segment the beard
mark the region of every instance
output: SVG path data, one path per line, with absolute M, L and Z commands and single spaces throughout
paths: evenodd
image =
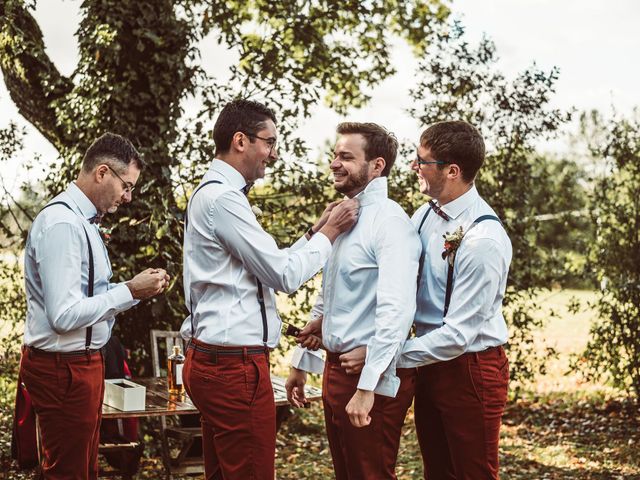
M 368 171 L 368 165 L 364 165 L 362 169 L 356 172 L 351 173 L 347 175 L 342 183 L 335 186 L 336 191 L 350 197 L 351 198 L 364 189 L 369 182 Z

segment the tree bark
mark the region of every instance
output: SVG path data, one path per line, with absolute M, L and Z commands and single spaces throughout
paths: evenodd
M 37 128 L 58 150 L 62 150 L 67 142 L 64 130 L 58 123 L 54 106 L 55 102 L 63 98 L 73 90 L 73 84 L 70 79 L 61 75 L 46 53 L 42 33 L 37 23 L 21 0 L 0 0 L 0 64 L 7 89 L 22 116 Z

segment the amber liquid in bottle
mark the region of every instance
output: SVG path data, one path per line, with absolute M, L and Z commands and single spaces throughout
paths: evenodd
M 170 394 L 175 395 L 180 395 L 184 393 L 184 388 L 182 378 L 182 372 L 185 358 L 180 351 L 180 346 L 173 346 L 173 354 L 168 357 L 168 389 Z

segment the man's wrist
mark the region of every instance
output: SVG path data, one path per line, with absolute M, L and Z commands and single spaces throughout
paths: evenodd
M 306 238 L 309 240 L 311 239 L 316 232 L 314 229 L 314 225 L 313 224 L 309 226 L 309 227 L 305 233 Z

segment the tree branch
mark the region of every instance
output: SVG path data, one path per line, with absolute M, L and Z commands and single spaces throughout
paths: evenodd
M 61 75 L 46 53 L 42 33 L 36 21 L 21 0 L 0 0 L 0 63 L 6 86 L 21 115 L 36 127 L 59 151 L 65 147 L 64 131 L 57 121 L 54 104 L 73 90 L 73 84 L 70 79 Z

